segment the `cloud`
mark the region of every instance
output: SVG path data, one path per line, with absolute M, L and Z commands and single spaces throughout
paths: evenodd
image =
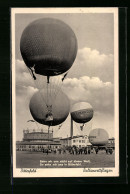
M 68 78 L 65 79 L 62 86 L 62 90 L 68 95 L 72 106 L 76 102 L 85 101 L 91 104 L 94 110 L 94 117 L 93 119 L 94 127 L 100 127 L 100 126 L 105 128 L 106 121 L 112 130 L 113 126 L 114 98 L 113 72 L 113 55 L 108 55 L 100 54 L 98 51 L 87 48 L 83 49 L 79 50 L 77 58 L 75 63 L 72 68 L 73 68 L 68 75 Z M 28 71 L 26 66 L 23 61 L 16 60 L 16 110 L 18 137 L 20 131 L 20 135 L 22 138 L 22 131 L 24 127 L 28 127 L 27 124 L 30 126 L 27 122 L 27 120 L 31 119 L 31 115 L 29 109 L 29 102 L 34 93 L 40 88 L 44 88 L 46 85 L 46 76 L 38 76 L 35 83 Z M 54 127 L 56 137 L 57 136 L 62 136 L 66 137 L 67 133 L 69 136 L 70 122 L 70 115 L 64 123 L 60 131 L 57 131 L 57 127 Z M 54 83 L 60 85 L 62 76 L 56 76 L 51 78 Z M 76 126 L 75 128 L 75 133 L 78 133 Z M 53 84 L 51 88 L 54 88 Z M 36 126 L 32 125 L 32 128 Z
M 30 86 L 35 87 L 33 80 L 26 66 L 23 61 L 18 60 L 17 59 L 15 63 L 16 69 L 16 85 L 18 90 L 18 87 L 25 86 Z
M 96 112 L 108 112 L 113 114 L 114 100 L 114 87 L 112 82 L 110 81 L 104 81 L 99 77 L 95 76 L 89 77 L 91 76 L 87 76 L 83 76 L 74 78 L 66 78 L 63 83 L 63 91 L 68 95 L 70 99 L 72 104 L 79 101 L 85 101 L 90 103 L 93 107 Z M 17 102 L 19 99 L 19 105 L 23 99 L 27 102 L 38 88 L 42 88 L 46 86 L 46 77 L 44 76 L 37 76 L 38 80 L 34 81 L 28 71 L 26 66 L 25 65 L 23 61 L 17 60 L 16 63 L 16 86 Z M 95 56 L 95 57 L 98 62 L 98 66 L 102 67 L 103 61 L 106 60 L 106 55 L 100 55 L 98 51 L 89 49 L 90 48 L 86 48 L 81 51 L 78 51 L 81 53 L 80 57 L 83 58 L 90 58 L 90 60 L 92 64 L 92 66 L 95 66 L 92 58 Z M 58 79 L 61 80 L 61 76 L 56 76 L 51 78 L 53 82 L 59 84 L 60 86 Z M 83 68 L 82 70 L 82 74 L 84 74 Z M 87 53 L 87 55 L 84 54 Z M 82 64 L 82 59 L 81 62 Z
M 34 93 L 38 91 L 38 89 L 36 88 L 30 87 L 32 86 L 26 86 L 28 87 L 24 86 L 20 86 L 22 87 L 18 87 L 16 90 L 16 98 L 17 96 L 16 101 L 16 110 L 19 115 L 19 113 L 21 114 L 23 113 L 24 115 L 25 113 L 29 108 L 29 102 Z
M 47 85 L 47 78 L 48 77 L 37 74 L 35 74 L 36 78 L 36 80 L 34 80 L 31 74 L 26 66 L 23 61 L 18 60 L 17 59 L 15 63 L 16 69 L 16 83 L 17 89 L 20 88 L 21 90 L 21 86 L 26 86 L 26 87 L 30 86 L 34 88 L 42 89 L 46 87 Z M 50 82 L 53 83 L 53 85 L 50 86 L 53 87 L 54 87 L 54 84 L 56 85 L 61 85 L 61 80 L 63 77 L 63 75 L 59 75 L 57 76 L 51 76 L 50 78 Z
M 64 82 L 63 89 L 65 92 L 69 97 L 71 101 L 71 105 L 72 104 L 76 102 L 83 101 L 89 102 L 93 107 L 95 112 L 100 112 L 100 111 L 105 113 L 105 112 L 113 114 L 114 106 L 114 91 L 113 84 L 110 82 L 104 82 L 97 77 L 93 77 L 91 78 L 87 76 L 83 76 L 78 79 L 76 78 L 67 78 Z
M 107 55 L 99 53 L 99 51 L 90 49 L 91 48 L 84 47 L 86 48 L 80 49 L 78 51 L 77 56 L 75 61 L 71 69 L 70 68 L 70 73 L 67 75 L 70 77 L 74 77 L 78 78 L 82 76 L 86 76 L 86 75 L 90 77 L 98 77 L 102 80 L 106 82 L 113 82 L 114 74 L 114 58 L 112 54 L 109 54 Z

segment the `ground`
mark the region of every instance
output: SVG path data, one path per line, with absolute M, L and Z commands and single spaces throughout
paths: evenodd
M 115 156 L 114 152 L 112 155 L 107 155 L 105 151 L 99 151 L 98 154 L 92 153 L 89 155 L 81 154 L 83 155 L 73 155 L 68 153 L 64 154 L 58 154 L 50 153 L 47 155 L 46 153 L 38 152 L 37 152 L 18 151 L 17 150 L 16 157 L 16 168 L 59 168 L 63 168 L 67 167 L 72 168 L 78 167 L 83 168 L 92 168 L 114 167 L 115 165 Z

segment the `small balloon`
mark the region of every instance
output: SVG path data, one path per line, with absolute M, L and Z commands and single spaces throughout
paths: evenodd
M 97 128 L 95 129 L 93 129 L 89 134 L 89 140 L 92 145 L 97 146 L 102 146 L 106 144 L 107 144 L 109 136 L 106 130 L 105 129 Z
M 91 105 L 89 103 L 85 102 L 79 102 L 75 104 L 74 104 L 71 109 L 71 116 L 74 121 L 78 123 L 84 123 L 88 122 L 92 119 L 93 115 L 93 109 Z

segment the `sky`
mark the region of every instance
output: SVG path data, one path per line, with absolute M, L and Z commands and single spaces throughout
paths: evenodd
M 89 134 L 90 131 L 95 128 L 101 128 L 105 129 L 108 133 L 110 137 L 114 136 L 114 19 L 112 13 L 81 13 L 65 14 L 16 14 L 15 19 L 15 58 L 16 86 L 16 140 L 22 140 L 23 134 L 23 130 L 28 128 L 31 132 L 34 128 L 38 131 L 42 128 L 47 130 L 46 126 L 39 124 L 28 122 L 32 117 L 29 110 L 29 103 L 31 98 L 36 91 L 38 91 L 37 85 L 35 85 L 22 59 L 20 51 L 20 41 L 21 35 L 25 27 L 31 22 L 39 18 L 50 17 L 59 19 L 63 21 L 69 25 L 72 29 L 77 37 L 78 45 L 78 50 L 76 58 L 66 78 L 63 83 L 62 88 L 63 92 L 69 97 L 71 105 L 76 102 L 84 101 L 89 103 L 93 106 L 94 114 L 93 119 L 84 126 L 84 129 L 81 133 L 80 125 L 74 122 L 74 135 Z M 68 117 L 59 130 L 59 126 L 53 127 L 54 137 L 65 137 L 70 136 L 70 113 Z M 45 84 L 45 79 L 43 78 L 43 84 Z

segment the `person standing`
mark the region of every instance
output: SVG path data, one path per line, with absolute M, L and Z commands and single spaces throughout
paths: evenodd
M 96 154 L 98 154 L 98 147 L 96 147 L 95 150 Z
M 74 146 L 72 149 L 72 153 L 74 156 Z
M 87 147 L 84 148 L 84 153 L 87 154 Z
M 91 152 L 91 149 L 89 145 L 88 150 L 88 154 L 92 153 Z

